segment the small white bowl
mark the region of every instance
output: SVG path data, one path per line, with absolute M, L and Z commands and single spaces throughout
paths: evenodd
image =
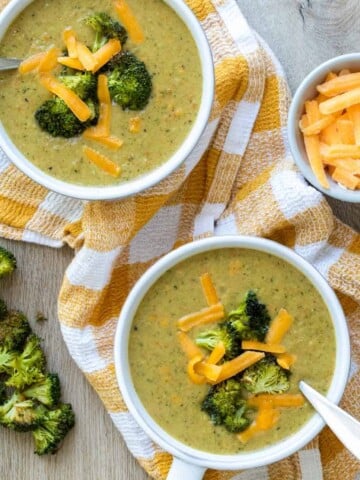
M 154 283 L 168 270 L 185 259 L 204 252 L 221 248 L 249 249 L 268 253 L 287 262 L 305 275 L 318 291 L 328 308 L 335 332 L 336 346 L 335 371 L 327 395 L 328 399 L 337 404 L 340 400 L 347 381 L 350 362 L 350 346 L 346 320 L 338 299 L 331 288 L 317 270 L 290 249 L 272 241 L 254 237 L 224 236 L 205 239 L 190 243 L 175 250 L 160 259 L 144 274 L 131 291 L 122 309 L 118 323 L 115 339 L 114 354 L 117 379 L 124 399 L 130 411 L 139 425 L 161 447 L 172 454 L 175 459 L 167 480 L 201 480 L 206 468 L 225 470 L 246 469 L 266 465 L 280 460 L 299 450 L 314 438 L 324 426 L 324 422 L 316 412 L 299 431 L 271 446 L 255 451 L 229 455 L 222 455 L 210 453 L 191 448 L 174 438 L 156 424 L 143 406 L 132 382 L 128 356 L 128 342 L 133 318 L 144 296 Z
M 360 72 L 360 53 L 352 53 L 333 58 L 323 63 L 308 74 L 297 89 L 290 106 L 288 117 L 288 139 L 291 152 L 296 163 L 305 178 L 320 191 L 329 196 L 343 201 L 356 203 L 360 202 L 360 190 L 353 191 L 345 188 L 333 181 L 328 174 L 330 188 L 326 189 L 320 185 L 309 164 L 305 150 L 302 133 L 299 128 L 299 123 L 301 116 L 304 112 L 304 107 L 305 101 L 313 99 L 318 93 L 315 87 L 324 82 L 326 75 L 330 72 L 337 73 L 343 69 L 348 69 L 353 72 Z
M 153 186 L 168 176 L 184 162 L 198 142 L 206 126 L 210 115 L 214 94 L 214 69 L 211 51 L 202 27 L 193 13 L 182 0 L 164 0 L 167 5 L 174 10 L 188 28 L 196 44 L 201 63 L 202 77 L 202 95 L 199 109 L 193 126 L 181 146 L 166 162 L 157 168 L 141 176 L 129 181 L 110 186 L 94 186 L 88 187 L 65 182 L 48 175 L 33 164 L 16 148 L 0 121 L 0 146 L 13 163 L 28 176 L 36 182 L 51 190 L 64 195 L 85 200 L 107 200 L 118 199 L 131 196 Z M 8 28 L 15 19 L 33 0 L 12 0 L 0 14 L 0 41 Z

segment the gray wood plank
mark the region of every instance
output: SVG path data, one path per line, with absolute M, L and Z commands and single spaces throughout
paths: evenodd
M 22 309 L 28 315 L 34 330 L 43 340 L 43 346 L 48 358 L 48 367 L 50 371 L 58 372 L 61 379 L 63 401 L 72 403 L 76 416 L 76 426 L 68 435 L 61 449 L 56 455 L 39 457 L 33 453 L 33 442 L 30 434 L 20 434 L 0 428 L 0 479 L 10 478 L 14 480 L 79 480 L 83 479 L 94 480 L 144 480 L 148 477 L 129 453 L 120 435 L 115 428 L 102 403 L 81 372 L 70 357 L 61 335 L 56 309 L 57 296 L 65 270 L 74 253 L 68 248 L 57 250 L 33 245 L 7 241 L 0 239 L 0 245 L 10 248 L 18 259 L 18 270 L 8 279 L 3 279 L 0 283 L 0 296 L 4 298 L 10 307 Z M 48 318 L 48 322 L 35 322 L 35 316 L 39 310 Z

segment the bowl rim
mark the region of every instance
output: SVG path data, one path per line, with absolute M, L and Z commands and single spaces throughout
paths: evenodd
M 202 26 L 186 3 L 181 0 L 163 0 L 180 18 L 186 25 L 196 45 L 201 66 L 202 76 L 202 89 L 200 105 L 192 127 L 178 149 L 161 165 L 140 176 L 133 179 L 116 185 L 104 186 L 86 186 L 65 182 L 49 175 L 37 167 L 27 159 L 11 140 L 0 119 L 0 146 L 8 157 L 20 170 L 34 181 L 50 190 L 66 196 L 84 200 L 109 200 L 125 198 L 134 195 L 152 187 L 166 178 L 174 171 L 181 166 L 194 149 L 204 131 L 209 120 L 215 93 L 214 63 L 210 46 Z M 0 12 L 0 42 L 13 21 L 33 0 L 13 0 Z
M 136 421 L 152 440 L 168 452 L 187 463 L 208 468 L 234 470 L 263 466 L 280 460 L 299 450 L 315 437 L 325 425 L 320 416 L 316 412 L 303 427 L 295 433 L 272 446 L 255 451 L 230 455 L 222 455 L 201 451 L 187 446 L 175 439 L 157 425 L 144 408 L 133 387 L 128 360 L 128 339 L 134 314 L 147 291 L 168 269 L 187 258 L 206 251 L 227 248 L 245 248 L 269 253 L 289 263 L 305 275 L 319 292 L 328 308 L 335 332 L 336 345 L 335 368 L 329 391 L 326 396 L 331 401 L 339 403 L 346 385 L 350 366 L 350 346 L 348 328 L 342 308 L 335 294 L 324 278 L 314 267 L 293 251 L 286 247 L 273 241 L 256 237 L 238 236 L 212 237 L 191 242 L 167 254 L 150 267 L 134 286 L 127 298 L 120 314 L 115 334 L 114 353 L 116 377 L 126 405 Z
M 329 189 L 324 188 L 319 182 L 313 172 L 307 160 L 300 152 L 298 146 L 297 133 L 299 129 L 298 124 L 300 117 L 299 112 L 303 110 L 304 102 L 309 99 L 314 98 L 309 96 L 306 92 L 315 85 L 323 81 L 327 73 L 334 70 L 339 71 L 347 66 L 348 63 L 358 61 L 360 70 L 360 53 L 353 52 L 334 57 L 322 63 L 308 73 L 297 88 L 290 105 L 288 115 L 287 135 L 291 153 L 298 167 L 306 179 L 317 189 L 326 195 L 340 200 L 352 203 L 360 203 L 360 191 L 353 191 L 345 188 L 335 182 L 328 176 L 330 187 Z

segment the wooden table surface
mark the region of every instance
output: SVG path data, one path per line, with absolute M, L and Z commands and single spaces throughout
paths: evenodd
M 63 341 L 57 320 L 56 301 L 63 274 L 73 255 L 69 247 L 57 250 L 39 246 L 6 241 L 1 239 L 0 244 L 12 249 L 18 259 L 19 269 L 12 277 L 1 283 L 1 294 L 10 306 L 22 309 L 33 319 L 38 311 L 44 312 L 49 320 L 41 324 L 33 322 L 34 329 L 44 340 L 44 347 L 48 355 L 50 369 L 59 372 L 62 382 L 63 399 L 72 403 L 77 419 L 76 426 L 66 439 L 61 450 L 55 456 L 39 457 L 34 455 L 31 435 L 19 434 L 0 429 L 0 479 L 23 480 L 141 480 L 149 478 L 142 470 L 128 452 L 122 438 L 117 432 L 100 401 L 70 357 Z M 238 0 L 243 12 L 251 25 L 260 33 L 274 50 L 285 69 L 293 91 L 306 73 L 318 64 L 333 56 L 360 49 L 360 1 L 350 0 Z M 360 206 L 331 201 L 331 204 L 338 217 L 360 231 Z

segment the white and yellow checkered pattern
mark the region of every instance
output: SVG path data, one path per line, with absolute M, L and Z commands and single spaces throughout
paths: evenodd
M 360 335 L 357 326 L 360 316 L 360 237 L 335 219 L 323 196 L 307 184 L 295 168 L 289 153 L 285 136 L 289 95 L 282 69 L 265 44 L 248 26 L 234 0 L 187 0 L 202 24 L 210 43 L 215 63 L 216 81 L 216 98 L 208 126 L 198 146 L 181 168 L 158 185 L 135 197 L 117 202 L 92 202 L 84 204 L 47 191 L 22 175 L 0 153 L 0 236 L 56 246 L 68 243 L 78 251 L 66 273 L 59 297 L 59 316 L 65 341 L 71 354 L 99 395 L 115 424 L 122 433 L 129 448 L 149 474 L 156 479 L 165 479 L 172 458 L 154 445 L 138 427 L 126 409 L 116 382 L 113 359 L 113 337 L 121 307 L 132 285 L 155 260 L 183 243 L 208 235 L 240 234 L 262 236 L 289 246 L 315 266 L 329 281 L 338 294 L 346 312 L 352 337 L 352 373 L 342 405 L 360 419 L 360 404 L 357 400 L 360 392 Z M 360 466 L 326 428 L 320 436 L 300 452 L 279 463 L 246 472 L 207 472 L 205 480 L 278 480 L 321 480 L 356 479 L 360 474 Z

